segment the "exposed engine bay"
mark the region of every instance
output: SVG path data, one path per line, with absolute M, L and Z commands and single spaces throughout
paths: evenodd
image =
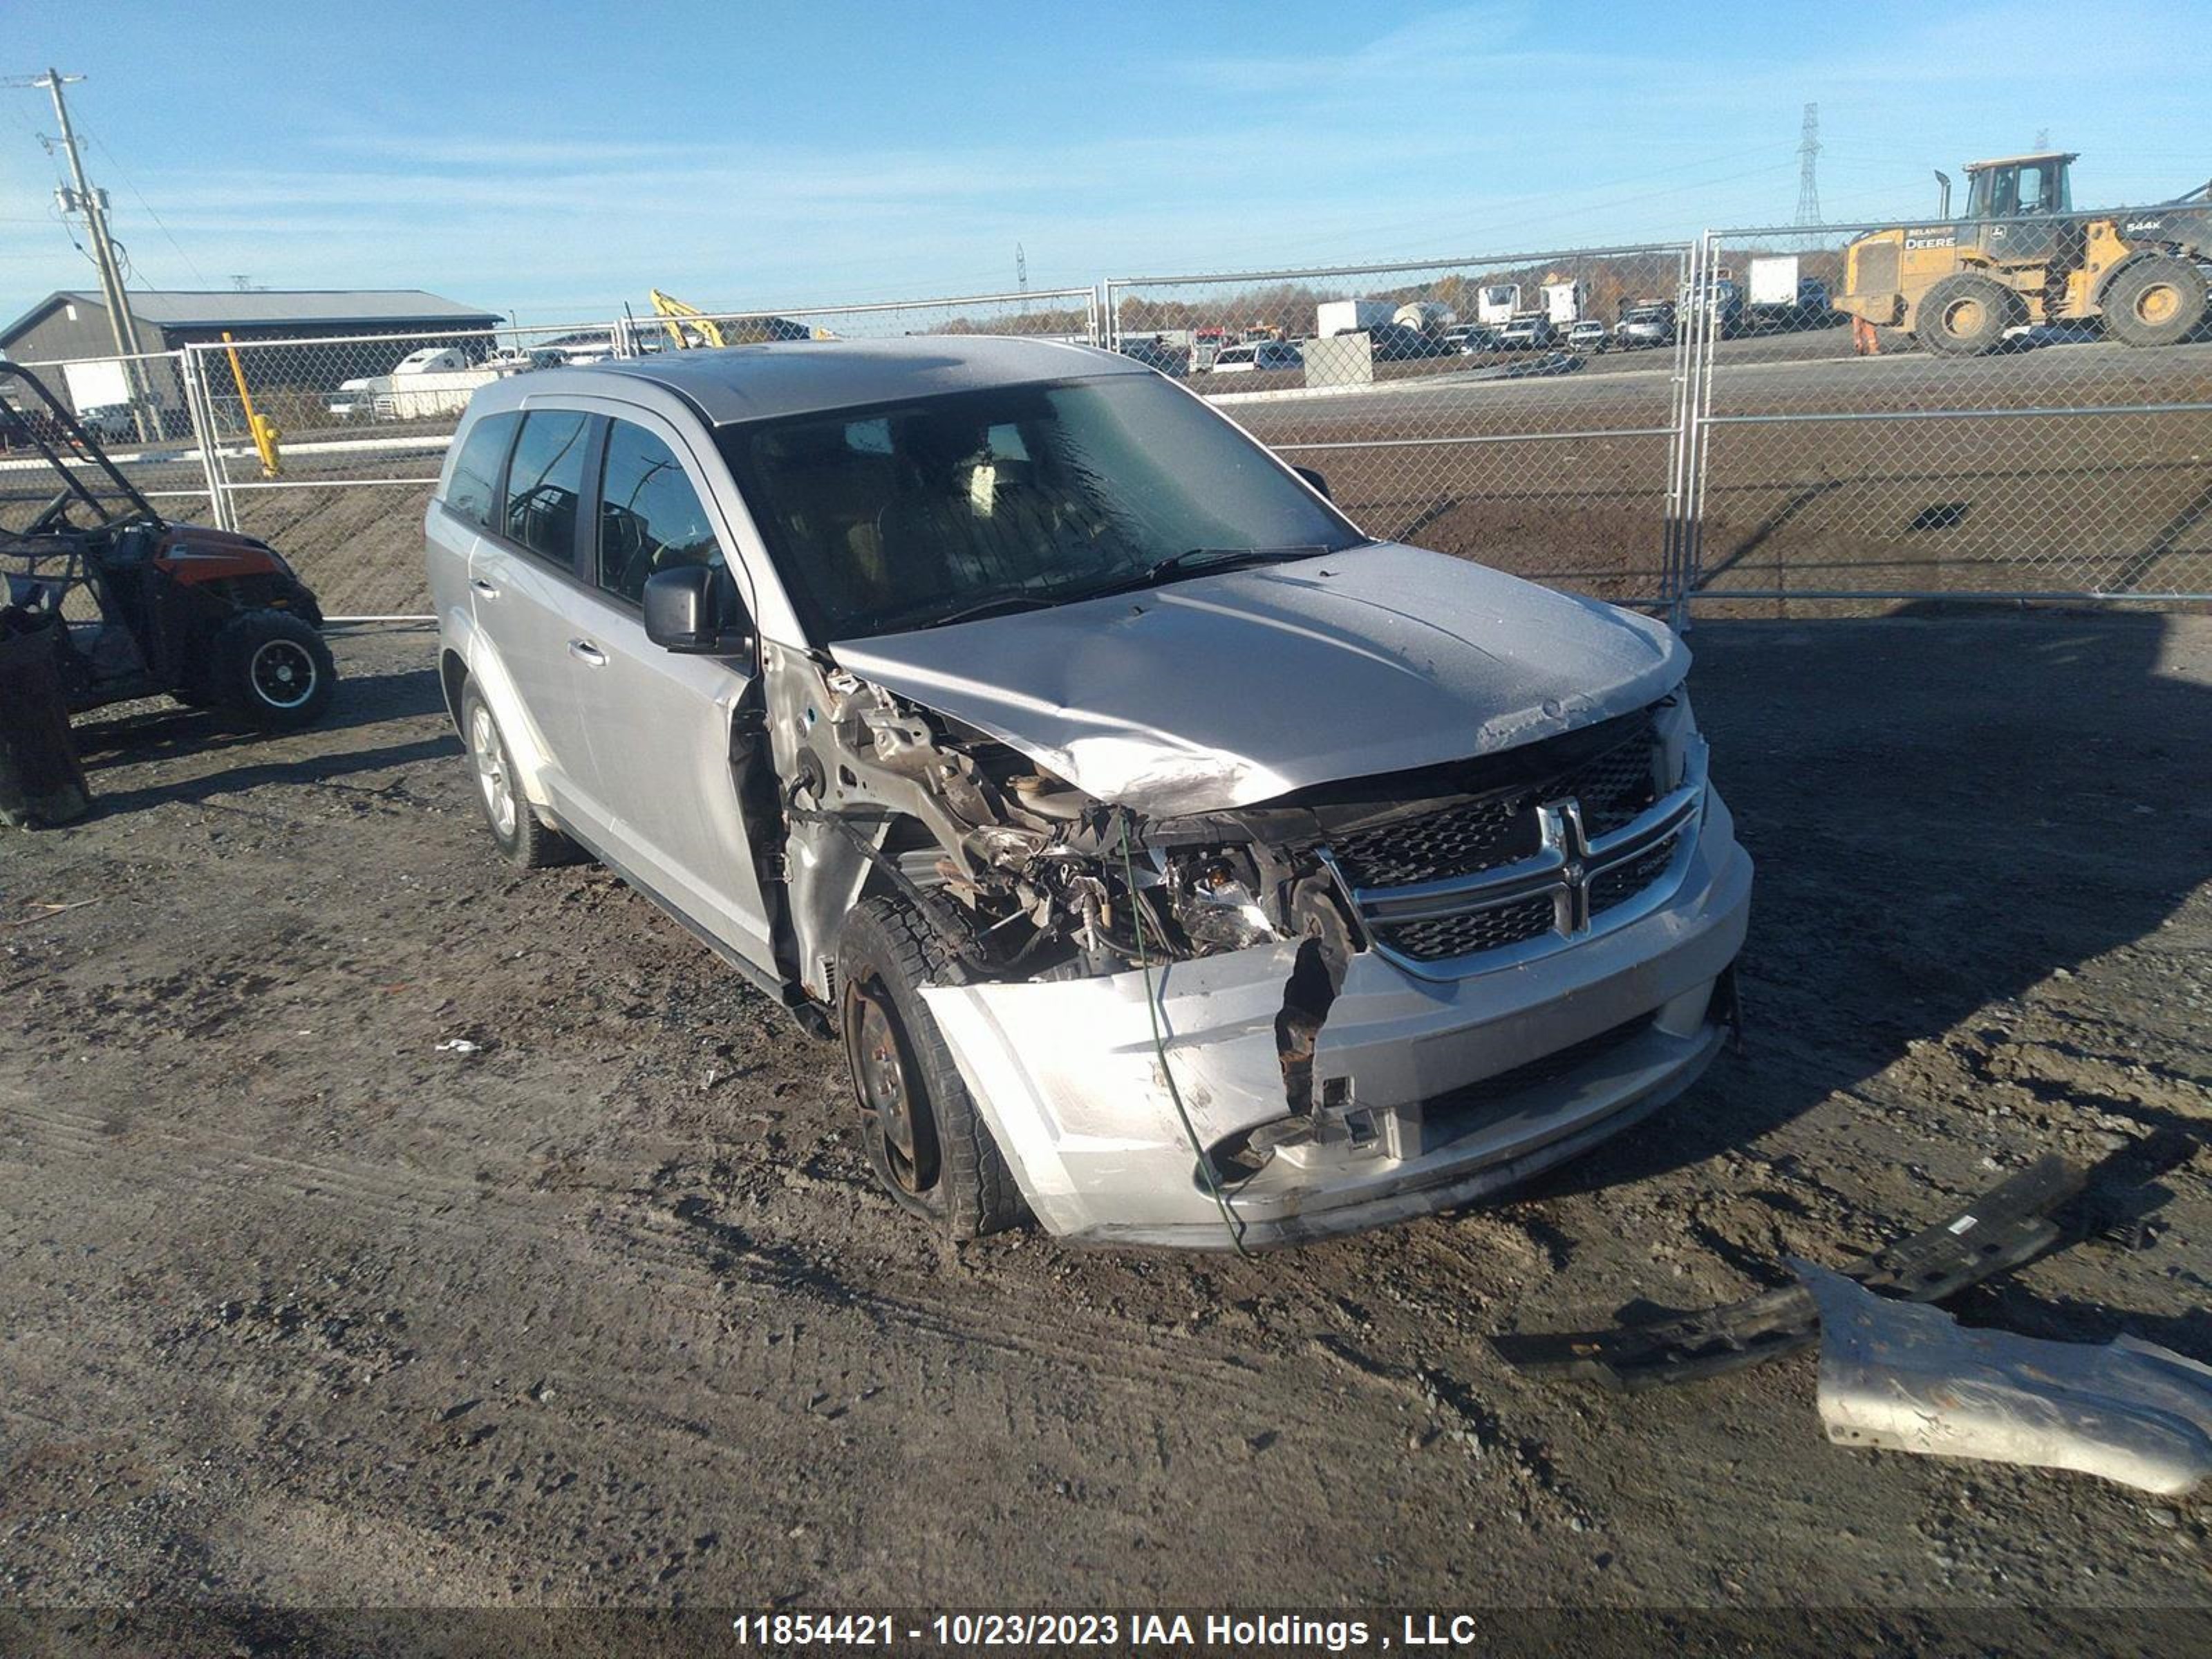
M 1354 956 L 1379 942 L 1354 896 L 1370 872 L 1396 890 L 1528 858 L 1544 850 L 1545 823 L 1531 804 L 1555 786 L 1588 788 L 1595 762 L 1618 799 L 1589 802 L 1583 816 L 1626 820 L 1680 781 L 1691 721 L 1679 689 L 1652 705 L 1534 744 L 1409 771 L 1310 787 L 1264 803 L 1203 813 L 1156 815 L 1094 799 L 1002 740 L 813 657 L 787 653 L 769 671 L 790 716 L 770 729 L 802 735 L 780 769 L 801 971 L 830 957 L 836 921 L 867 884 L 888 885 L 916 907 L 945 945 L 951 983 L 1060 981 L 1105 975 L 1291 942 L 1297 946 L 1276 1028 L 1287 1105 L 1294 1115 L 1310 1109 L 1313 1043 Z M 1549 933 L 1552 898 L 1537 894 L 1535 927 Z M 824 995 L 828 973 L 817 966 L 807 988 Z

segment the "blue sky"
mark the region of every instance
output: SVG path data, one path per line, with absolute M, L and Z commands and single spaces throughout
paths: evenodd
M 1788 222 L 1796 210 L 1801 106 L 1821 105 L 1820 203 L 1830 221 L 1926 212 L 1934 167 L 2051 140 L 2081 152 L 2076 198 L 2116 202 L 2169 197 L 2212 175 L 2203 45 L 2212 4 L 1861 3 L 1693 7 L 1267 3 L 730 4 L 189 3 L 17 8 L 0 73 L 82 72 L 71 106 L 141 286 L 222 288 L 239 272 L 267 287 L 420 286 L 537 322 L 604 317 L 656 285 L 715 309 L 1011 289 L 1020 242 L 1033 289 L 1130 275 L 1420 258 L 1684 236 L 1707 225 Z M 55 219 L 45 94 L 0 91 L 0 313 L 94 276 Z

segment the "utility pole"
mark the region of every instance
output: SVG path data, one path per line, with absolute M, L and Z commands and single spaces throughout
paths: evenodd
M 64 85 L 82 81 L 82 76 L 64 76 L 51 67 L 42 77 L 13 77 L 4 84 L 19 88 L 49 89 L 75 188 L 58 191 L 64 211 L 80 211 L 87 221 L 94 258 L 118 356 L 122 359 L 135 420 L 142 441 L 155 436 L 137 360 L 142 351 L 134 317 L 128 307 L 120 267 L 108 230 L 104 194 L 92 186 L 87 178 L 63 92 Z
M 1816 101 L 1804 104 L 1799 156 L 1801 167 L 1800 191 L 1796 216 L 1796 225 L 1809 232 L 1817 232 L 1821 223 L 1816 176 L 1817 156 L 1820 149 L 1818 133 L 1818 106 Z

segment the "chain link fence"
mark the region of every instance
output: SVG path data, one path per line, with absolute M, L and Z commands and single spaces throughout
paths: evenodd
M 1104 319 L 1115 348 L 1179 379 L 1292 462 L 1323 474 L 1334 498 L 1363 528 L 1612 599 L 1662 604 L 1680 474 L 1681 361 L 1673 307 L 1686 277 L 1687 244 L 1479 256 L 1415 264 L 1114 280 L 1105 285 Z
M 161 513 L 180 519 L 209 519 L 215 515 L 215 489 L 199 439 L 184 353 L 170 352 L 70 362 L 29 362 L 19 366 L 30 371 L 109 456 L 121 475 Z M 81 455 L 67 430 L 46 412 L 43 401 L 13 380 L 2 386 L 15 418 L 0 425 L 0 523 L 24 523 L 54 496 L 58 484 L 36 442 L 46 442 L 62 458 L 76 483 L 103 502 L 121 499 L 107 475 Z
M 1710 232 L 1699 248 L 1701 301 L 1691 314 L 1698 377 L 1694 604 L 1713 612 L 1945 598 L 2185 599 L 2212 595 L 2212 341 L 2202 327 L 2178 342 L 2130 345 L 2129 318 L 2029 320 L 2072 309 L 2110 312 L 2124 264 L 2067 280 L 2085 261 L 2057 244 L 2099 215 L 2068 218 L 1891 225 Z
M 2067 220 L 1711 232 L 1694 241 L 1366 265 L 1114 279 L 1097 287 L 702 314 L 684 307 L 584 325 L 197 345 L 138 358 L 33 365 L 161 512 L 258 535 L 286 554 L 336 617 L 419 615 L 425 608 L 420 522 L 459 416 L 478 386 L 547 368 L 722 344 L 811 338 L 1016 334 L 1109 346 L 1176 379 L 1327 485 L 1362 527 L 1604 598 L 1671 609 L 1759 611 L 1942 597 L 2170 599 L 2212 595 L 2212 338 L 2132 347 L 2099 316 L 2029 326 L 2030 296 L 1979 292 L 1982 306 L 1918 307 L 1910 269 L 1967 243 L 2011 256 L 2085 217 Z M 52 493 L 38 458 L 0 453 L 0 502 Z M 1988 351 L 1928 349 L 1936 316 L 1958 328 L 1994 327 Z M 266 465 L 256 424 L 275 431 L 276 468 Z M 2061 310 L 2057 282 L 2033 306 Z
M 478 387 L 545 368 L 605 360 L 616 351 L 616 330 L 605 324 L 214 343 L 186 348 L 187 378 L 206 416 L 220 525 L 264 539 L 284 553 L 333 617 L 420 615 L 428 605 L 422 562 L 422 520 L 459 416 Z M 272 471 L 257 441 L 256 421 L 274 428 Z

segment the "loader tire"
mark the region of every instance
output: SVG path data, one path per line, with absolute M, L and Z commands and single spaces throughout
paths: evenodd
M 2191 335 L 2204 321 L 2208 307 L 2208 287 L 2204 273 L 2191 261 L 2164 253 L 2143 258 L 2123 269 L 2109 285 L 2102 303 L 2108 332 L 2132 347 L 2175 344 Z
M 1916 336 L 1929 351 L 1946 356 L 1981 356 L 1995 350 L 2002 343 L 2006 330 L 2025 319 L 2026 307 L 2018 295 L 1990 277 L 1969 272 L 1954 275 L 1936 283 L 1921 300 L 1914 319 Z
M 1025 1212 L 1017 1185 L 919 992 L 940 979 L 949 959 L 943 942 L 926 921 L 904 901 L 878 896 L 862 902 L 846 919 L 839 944 L 837 1012 L 866 1152 L 873 1171 L 896 1203 L 953 1242 L 968 1240 L 1016 1225 Z

